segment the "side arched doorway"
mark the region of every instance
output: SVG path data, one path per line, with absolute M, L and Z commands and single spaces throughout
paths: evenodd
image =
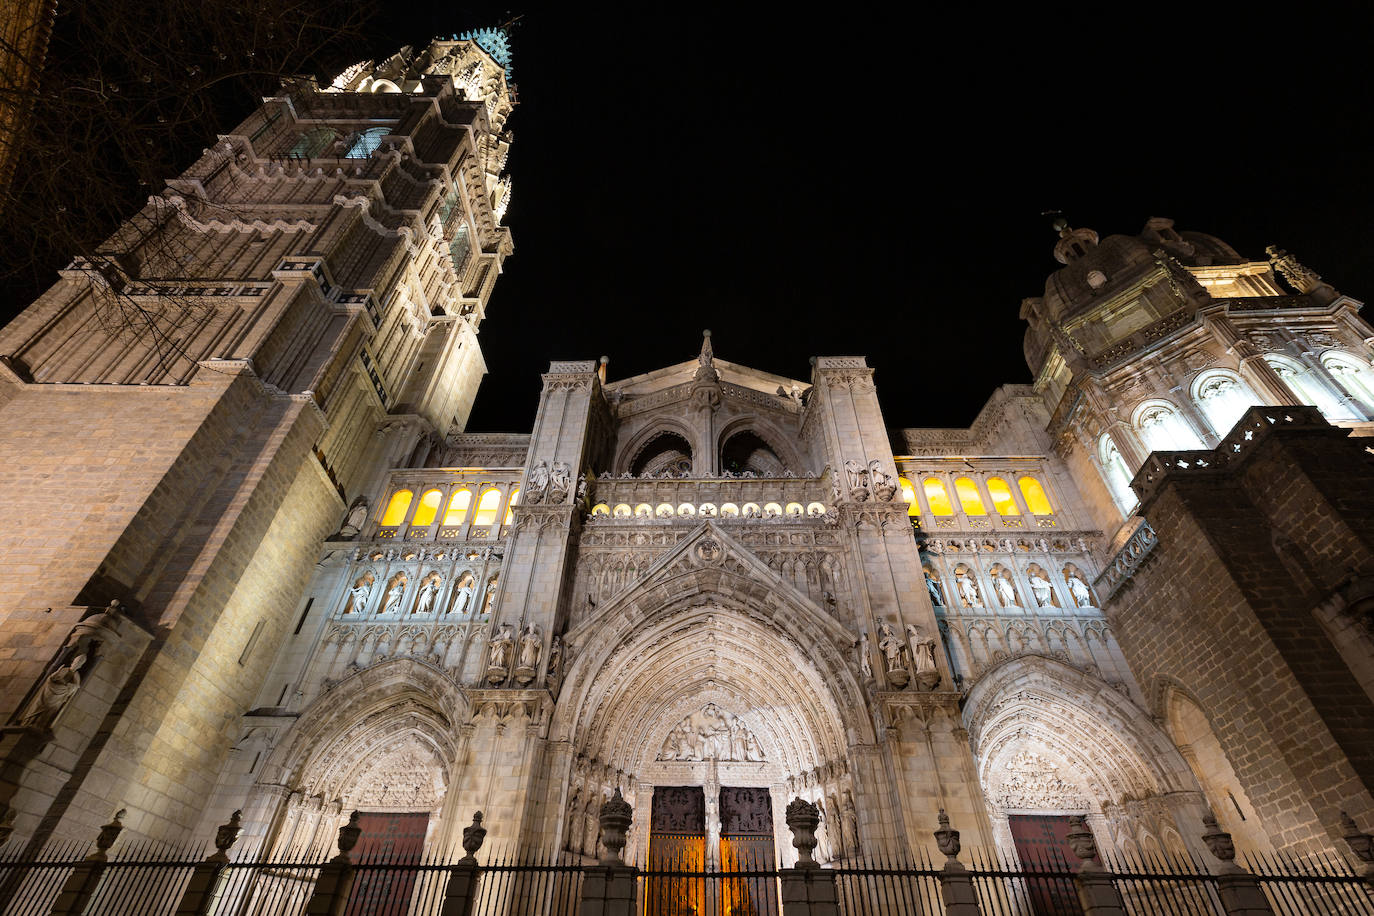
M 1006 662 L 985 674 L 970 691 L 964 715 L 1000 852 L 1011 860 L 1063 858 L 1076 863 L 1062 842 L 1070 815 L 1084 815 L 1101 849 L 1129 856 L 1181 857 L 1197 851 L 1205 801 L 1192 774 L 1171 741 L 1130 697 L 1111 685 L 1059 661 L 1039 656 L 1022 656 Z

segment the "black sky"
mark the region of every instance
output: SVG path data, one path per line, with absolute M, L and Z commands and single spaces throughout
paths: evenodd
M 582 6 L 526 14 L 512 33 L 520 104 L 511 120 L 513 199 L 507 218 L 517 245 L 493 297 L 481 337 L 489 368 L 469 429 L 527 430 L 548 359 L 610 357 L 610 376 L 623 377 L 694 356 L 702 327 L 711 327 L 718 356 L 805 380 L 811 354 L 867 354 L 890 425 L 966 425 L 998 384 L 1030 381 L 1021 352 L 1020 300 L 1042 292 L 1054 238 L 1041 211 L 1055 208 L 1102 233 L 1135 233 L 1156 214 L 1220 236 L 1251 257 L 1273 242 L 1291 250 L 1339 288 L 1363 299 L 1373 296 L 1369 107 L 1368 16 L 1274 20 L 1252 6 L 1205 13 L 1185 5 L 1115 5 L 1111 16 L 1079 3 L 1048 17 L 1039 4 L 1012 15 L 1000 6 L 914 7 L 898 16 L 835 8 L 825 18 L 679 7 L 602 11 Z M 448 6 L 428 12 L 430 31 L 444 31 L 456 13 Z M 420 42 L 427 31 L 408 22 L 393 38 Z
M 719 357 L 805 380 L 812 354 L 864 354 L 874 368 L 890 426 L 966 426 L 998 384 L 1030 381 L 1021 352 L 1020 300 L 1042 292 L 1054 239 L 1042 211 L 1055 209 L 1102 234 L 1136 233 L 1151 215 L 1219 236 L 1252 258 L 1278 243 L 1357 299 L 1374 298 L 1374 182 L 1370 178 L 1371 6 L 1318 14 L 1289 4 L 1280 15 L 1258 6 L 1082 4 L 910 5 L 900 12 L 828 5 L 823 15 L 786 7 L 765 15 L 728 7 L 649 5 L 619 8 L 581 4 L 526 11 L 511 37 L 520 103 L 511 119 L 513 201 L 506 218 L 516 245 L 492 299 L 481 338 L 489 368 L 468 429 L 528 431 L 549 359 L 609 357 L 614 379 L 693 357 L 708 326 Z M 505 6 L 415 1 L 387 10 L 357 57 L 385 57 L 397 47 L 507 18 Z

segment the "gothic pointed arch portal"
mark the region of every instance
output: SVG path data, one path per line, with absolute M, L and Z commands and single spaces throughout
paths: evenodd
M 712 809 L 726 787 L 766 790 L 771 801 L 771 838 L 786 837 L 781 816 L 789 794 L 807 778 L 823 782 L 829 794 L 845 797 L 853 791 L 847 755 L 851 744 L 872 742 L 872 727 L 863 715 L 860 689 L 842 654 L 850 648 L 854 637 L 761 562 L 708 523 L 658 561 L 632 586 L 567 635 L 576 651 L 551 729 L 573 747 L 572 793 L 584 794 L 587 772 L 611 773 L 634 798 L 639 823 L 652 819 L 655 787 L 701 787 L 706 807 L 704 835 L 709 855 L 720 838 L 720 811 Z M 648 830 L 641 829 L 636 854 L 648 856 Z M 776 853 L 790 857 L 792 848 L 780 843 Z
M 1037 656 L 1023 656 L 1008 661 L 984 675 L 971 690 L 963 713 L 997 842 L 1005 854 L 1017 856 L 1038 843 L 1031 836 L 1049 835 L 1058 830 L 1057 819 L 1076 814 L 1086 815 L 1101 848 L 1133 855 L 1145 852 L 1184 855 L 1188 847 L 1182 837 L 1195 835 L 1205 806 L 1195 780 L 1175 747 L 1139 706 L 1117 689 L 1060 661 Z
M 376 664 L 339 682 L 308 707 L 267 759 L 258 778 L 257 823 L 246 827 L 261 830 L 265 849 L 315 848 L 326 852 L 337 828 L 353 809 L 370 815 L 407 816 L 418 825 L 417 839 L 424 840 L 439 822 L 440 809 L 448 795 L 450 776 L 459 757 L 456 726 L 466 720 L 468 704 L 454 682 L 439 668 L 409 659 L 395 659 Z M 326 814 L 310 827 L 291 806 L 301 799 L 314 799 Z M 269 799 L 282 794 L 271 789 L 287 791 L 287 809 L 274 811 Z

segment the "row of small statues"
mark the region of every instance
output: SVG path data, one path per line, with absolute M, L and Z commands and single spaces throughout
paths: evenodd
M 490 637 L 487 648 L 487 681 L 494 685 L 504 682 L 513 672 L 515 681 L 523 687 L 532 682 L 537 673 L 543 642 L 540 628 L 531 621 L 517 637 L 511 623 L 501 624 Z M 556 683 L 561 674 L 563 650 L 560 636 L 555 635 L 550 646 L 548 677 L 551 683 Z
M 600 479 L 762 479 L 772 477 L 791 479 L 798 477 L 789 468 L 776 475 L 766 475 L 751 469 L 736 471 L 725 469 L 718 474 L 696 473 L 689 467 L 678 468 L 669 466 L 655 472 L 636 476 L 632 471 L 627 470 L 616 476 L 608 471 L 600 475 Z
M 633 512 L 633 517 L 642 519 L 679 517 L 732 517 L 771 520 L 784 518 L 795 519 L 807 518 L 834 521 L 838 520 L 838 513 L 832 508 L 827 509 L 818 503 L 812 503 L 809 509 L 802 509 L 799 504 L 793 504 L 786 512 L 773 503 L 761 508 L 755 503 L 746 503 L 744 507 L 733 512 L 719 511 L 713 503 L 704 503 L 697 507 L 692 507 L 692 511 L 675 510 L 668 504 L 660 505 L 656 511 L 643 504 Z M 628 506 L 623 504 L 616 507 L 613 517 L 622 519 L 632 517 Z M 593 512 L 593 516 L 606 514 Z
M 895 479 L 884 471 L 879 460 L 872 460 L 866 467 L 853 459 L 847 459 L 845 463 L 845 472 L 849 488 L 849 498 L 861 501 L 866 500 L 871 496 L 876 500 L 888 502 L 893 501 L 898 489 Z M 832 489 L 838 490 L 838 485 Z
M 905 638 L 897 633 L 887 621 L 880 621 L 878 647 L 885 659 L 889 680 L 899 688 L 904 687 L 913 676 L 921 689 L 930 690 L 937 686 L 941 679 L 934 656 L 935 641 L 924 634 L 917 625 L 907 624 Z M 873 679 L 869 634 L 861 633 L 859 651 L 861 672 L 865 680 Z M 910 666 L 908 662 L 908 649 L 910 653 Z
M 965 606 L 972 608 L 985 607 L 978 585 L 971 574 L 956 574 L 956 589 Z M 1037 607 L 1053 607 L 1053 585 L 1036 571 L 1029 571 L 1028 578 Z M 1009 577 L 1004 575 L 993 575 L 993 586 L 1003 607 L 1021 606 L 1014 587 Z M 1093 598 L 1087 585 L 1077 575 L 1068 575 L 1066 583 L 1076 605 L 1080 607 L 1093 607 Z M 927 588 L 933 603 L 939 606 L 947 606 L 940 585 L 927 570 L 925 577 Z
M 423 579 L 411 613 L 422 616 L 431 612 L 443 581 L 437 573 L 433 573 Z M 382 601 L 378 613 L 382 615 L 398 615 L 402 613 L 406 587 L 409 581 L 402 574 L 394 578 Z M 376 579 L 369 573 L 364 573 L 350 590 L 350 602 L 345 613 L 364 613 Z M 464 615 L 476 610 L 474 604 L 475 588 L 469 577 L 455 592 L 448 613 Z M 489 612 L 497 588 L 495 580 L 488 584 L 481 607 L 482 614 Z

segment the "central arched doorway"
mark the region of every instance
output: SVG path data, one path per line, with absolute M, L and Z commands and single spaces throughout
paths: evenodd
M 598 780 L 613 779 L 636 807 L 628 854 L 651 869 L 768 868 L 790 864 L 795 855 L 782 815 L 790 796 L 800 794 L 825 806 L 830 798 L 845 798 L 854 809 L 847 748 L 867 728 L 858 686 L 839 652 L 849 636 L 814 608 L 782 607 L 783 597 L 765 566 L 762 575 L 721 562 L 718 544 L 681 573 L 672 589 L 657 587 L 638 604 L 646 613 L 611 607 L 570 636 L 580 648 L 555 718 L 554 732 L 574 746 L 564 837 L 579 835 L 579 813 L 613 787 Z M 772 889 L 717 882 L 711 887 L 670 882 L 646 885 L 646 912 L 674 912 L 673 907 L 703 906 L 702 894 L 719 894 L 717 905 L 743 906 L 729 895 L 743 893 L 760 912 L 777 905 Z M 821 832 L 831 854 L 841 851 L 845 832 L 836 803 Z

